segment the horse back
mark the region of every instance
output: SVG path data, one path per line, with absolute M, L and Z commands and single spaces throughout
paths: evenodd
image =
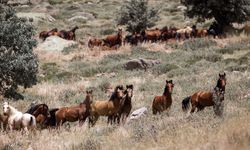
M 212 106 L 214 104 L 213 101 L 213 94 L 212 92 L 204 91 L 200 91 L 195 93 L 191 96 L 191 103 L 195 103 L 199 104 L 203 106 Z

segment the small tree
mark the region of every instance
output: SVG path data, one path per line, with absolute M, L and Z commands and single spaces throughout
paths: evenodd
M 132 32 L 132 33 L 135 32 L 139 33 L 149 27 L 153 27 L 154 26 L 156 21 L 159 19 L 158 12 L 157 10 L 153 8 L 149 8 L 148 4 L 148 0 L 127 0 L 129 1 L 125 1 L 123 5 L 122 5 L 118 14 L 117 20 L 117 24 L 120 25 L 126 25 L 127 29 L 127 31 Z
M 15 11 L 11 8 L 0 5 L 0 95 L 5 95 L 3 96 L 8 97 L 21 98 L 16 96 L 21 96 L 15 92 L 19 85 L 25 88 L 30 87 L 35 84 L 36 84 L 37 80 L 36 75 L 38 72 L 38 65 L 37 58 L 33 52 L 33 47 L 35 47 L 37 43 L 33 37 L 35 33 L 33 26 L 25 19 L 19 18 L 15 15 Z
M 235 22 L 240 23 L 250 20 L 250 1 L 248 0 L 181 0 L 181 3 L 185 5 L 187 7 L 186 14 L 188 17 L 193 18 L 197 18 L 200 23 L 206 19 L 210 19 L 214 18 L 218 24 L 219 24 L 223 27 Z

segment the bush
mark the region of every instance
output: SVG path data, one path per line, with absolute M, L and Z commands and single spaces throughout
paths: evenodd
M 149 27 L 149 28 L 154 26 L 156 21 L 159 19 L 158 12 L 157 10 L 153 8 L 149 8 L 148 4 L 148 0 L 128 0 L 130 1 L 125 1 L 123 5 L 122 5 L 117 17 L 117 24 L 120 25 L 126 25 L 127 27 L 127 31 L 131 32 L 131 33 L 135 32 L 139 33 Z
M 0 93 L 7 97 L 12 97 L 16 99 L 23 98 L 21 95 L 16 93 L 16 89 L 20 86 L 27 88 L 37 83 L 37 78 L 36 76 L 38 72 L 38 61 L 36 56 L 33 52 L 33 47 L 35 47 L 37 43 L 35 39 L 33 38 L 35 34 L 34 28 L 26 19 L 17 17 L 13 8 L 0 5 L 0 46 L 1 44 L 0 51 Z

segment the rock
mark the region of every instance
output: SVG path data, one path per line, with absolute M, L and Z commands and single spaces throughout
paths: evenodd
M 129 120 L 132 120 L 137 119 L 141 117 L 147 113 L 148 111 L 149 110 L 145 107 L 141 107 L 143 108 L 140 108 L 131 113 Z
M 53 51 L 61 51 L 68 47 L 73 46 L 71 45 L 76 45 L 77 43 L 78 42 L 66 40 L 61 38 L 57 36 L 51 36 L 47 38 L 44 42 L 40 43 L 37 47 L 38 50 Z
M 179 6 L 176 8 L 183 12 L 188 8 L 185 6 Z
M 30 18 L 34 20 L 33 21 L 34 23 L 38 23 L 40 21 L 47 21 L 54 22 L 55 20 L 53 17 L 45 13 L 37 13 L 31 12 L 33 13 L 17 13 L 17 15 L 18 17 L 30 19 Z
M 77 12 L 73 14 L 71 18 L 68 19 L 68 21 L 82 20 L 86 21 L 87 20 L 91 20 L 95 19 L 95 16 L 93 14 L 84 12 Z
M 154 66 L 161 63 L 159 60 L 155 60 L 145 59 L 140 58 L 138 59 L 129 60 L 125 65 L 126 66 L 124 66 L 126 70 L 142 69 L 146 69 Z

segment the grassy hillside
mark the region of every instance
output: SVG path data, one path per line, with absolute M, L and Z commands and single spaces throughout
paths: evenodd
M 157 149 L 161 150 L 172 149 L 249 149 L 250 145 L 250 93 L 250 36 L 242 35 L 231 35 L 224 39 L 215 39 L 209 38 L 189 40 L 177 43 L 144 43 L 135 47 L 123 46 L 116 51 L 103 51 L 97 48 L 93 50 L 88 49 L 86 45 L 78 45 L 70 47 L 61 52 L 35 51 L 39 59 L 39 83 L 31 88 L 25 90 L 19 89 L 26 99 L 22 101 L 11 101 L 12 105 L 22 111 L 26 111 L 32 101 L 48 104 L 51 108 L 74 105 L 84 100 L 86 89 L 93 89 L 94 100 L 109 98 L 109 94 L 104 91 L 106 86 L 114 87 L 119 84 L 133 84 L 135 88 L 133 100 L 133 110 L 145 106 L 149 109 L 148 114 L 139 120 L 130 122 L 123 126 L 106 125 L 107 117 L 101 117 L 94 128 L 88 128 L 86 122 L 83 127 L 79 127 L 77 122 L 67 124 L 59 130 L 43 130 L 23 136 L 18 130 L 11 133 L 0 132 L 0 149 L 22 150 L 31 147 L 35 150 L 44 149 L 82 149 L 86 150 L 141 149 Z M 116 12 L 121 5 L 121 1 L 117 0 L 48 0 L 48 3 L 44 2 L 27 8 L 17 8 L 18 12 L 41 12 L 45 10 L 57 20 L 55 22 L 41 21 L 36 25 L 38 32 L 55 27 L 68 29 L 75 25 L 81 27 L 77 32 L 77 39 L 86 41 L 88 34 L 103 36 L 114 32 L 116 27 L 113 21 Z M 215 116 L 212 108 L 207 108 L 203 111 L 189 116 L 181 111 L 181 100 L 199 90 L 212 90 L 216 84 L 219 73 L 225 71 L 227 75 L 224 114 L 222 118 Z M 157 24 L 157 27 L 173 25 L 180 27 L 193 22 L 184 18 L 182 12 L 176 8 L 179 6 L 178 0 L 150 0 L 151 5 L 161 10 L 160 20 Z M 152 116 L 151 105 L 154 96 L 163 94 L 166 79 L 172 79 L 175 85 L 173 95 L 173 103 L 170 111 L 156 116 Z M 160 60 L 162 63 L 146 70 L 137 70 L 129 71 L 124 69 L 124 64 L 130 59 L 143 58 Z M 82 11 L 95 15 L 93 20 L 71 22 L 67 21 L 74 13 Z

